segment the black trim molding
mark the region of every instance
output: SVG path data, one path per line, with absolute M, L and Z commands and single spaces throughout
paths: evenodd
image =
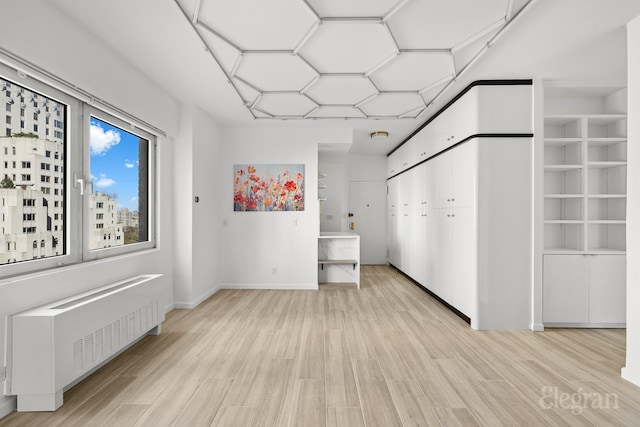
M 434 158 L 439 156 L 448 151 L 466 142 L 476 138 L 531 138 L 535 135 L 532 133 L 486 133 L 484 134 L 478 134 L 472 135 L 444 149 L 429 157 L 422 160 L 414 165 L 405 169 L 398 173 L 387 178 L 387 180 L 391 179 L 404 173 Z
M 423 286 L 405 273 L 401 270 L 394 266 L 393 264 L 389 263 L 389 265 L 412 282 L 416 286 L 431 296 L 467 323 L 470 324 L 471 322 L 470 318 L 460 311 L 453 306 L 448 303 L 436 294 L 431 291 Z
M 446 110 L 454 103 L 471 89 L 476 86 L 489 86 L 493 85 L 498 86 L 521 85 L 533 85 L 533 79 L 509 79 L 507 80 L 478 80 L 471 83 L 460 92 L 451 100 L 428 119 L 392 150 L 387 155 L 387 157 L 398 149 L 431 122 Z

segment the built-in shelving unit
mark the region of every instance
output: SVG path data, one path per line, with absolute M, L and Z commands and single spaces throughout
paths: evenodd
M 320 284 L 329 283 L 350 284 L 360 288 L 360 236 L 354 233 L 348 232 L 321 232 L 318 241 L 318 263 L 319 267 L 318 280 Z
M 608 97 L 616 95 L 617 90 L 587 90 L 581 93 L 579 89 L 549 88 L 551 95 L 545 98 L 551 104 L 544 118 L 544 253 L 594 253 L 601 252 L 612 253 L 625 251 L 626 169 L 626 117 Z M 580 104 L 573 104 L 565 100 L 577 97 L 588 96 L 596 99 Z M 555 92 L 565 93 L 568 97 L 553 96 Z M 579 115 L 572 112 L 573 108 L 585 111 Z
M 544 200 L 543 293 L 543 322 L 545 326 L 578 327 L 624 327 L 625 317 L 626 208 L 627 140 L 626 90 L 622 88 L 590 87 L 572 87 L 551 85 L 544 88 Z

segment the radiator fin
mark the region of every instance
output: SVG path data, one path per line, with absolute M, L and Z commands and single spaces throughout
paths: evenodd
M 121 338 L 121 329 L 120 322 L 122 322 L 118 319 L 118 320 L 114 321 L 112 325 L 113 325 L 113 348 L 114 350 L 120 348 Z
M 103 329 L 105 329 L 104 340 L 104 354 L 107 355 L 112 353 L 113 351 L 113 326 L 114 325 L 110 324 Z
M 78 339 L 73 344 L 73 370 L 75 374 L 81 373 L 83 370 L 83 339 Z
M 95 354 L 96 360 L 101 360 L 105 356 L 104 347 L 104 331 L 106 327 L 110 326 L 109 324 L 103 328 L 97 330 L 94 334 L 94 342 Z
M 94 363 L 95 358 L 94 357 L 94 337 L 93 333 L 85 336 L 84 343 L 84 362 L 83 364 L 85 368 L 91 367 Z

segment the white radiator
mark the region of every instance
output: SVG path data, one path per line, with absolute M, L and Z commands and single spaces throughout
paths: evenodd
M 10 394 L 17 396 L 18 411 L 54 411 L 62 405 L 64 389 L 74 384 L 110 358 L 146 334 L 160 334 L 160 323 L 164 320 L 164 310 L 159 307 L 160 275 L 142 275 L 105 286 L 11 316 L 9 379 Z

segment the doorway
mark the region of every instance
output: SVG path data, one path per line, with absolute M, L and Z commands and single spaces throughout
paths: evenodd
M 386 264 L 386 234 L 385 230 L 386 192 L 386 181 L 349 181 L 349 205 L 348 230 L 360 235 L 360 256 L 361 264 Z

